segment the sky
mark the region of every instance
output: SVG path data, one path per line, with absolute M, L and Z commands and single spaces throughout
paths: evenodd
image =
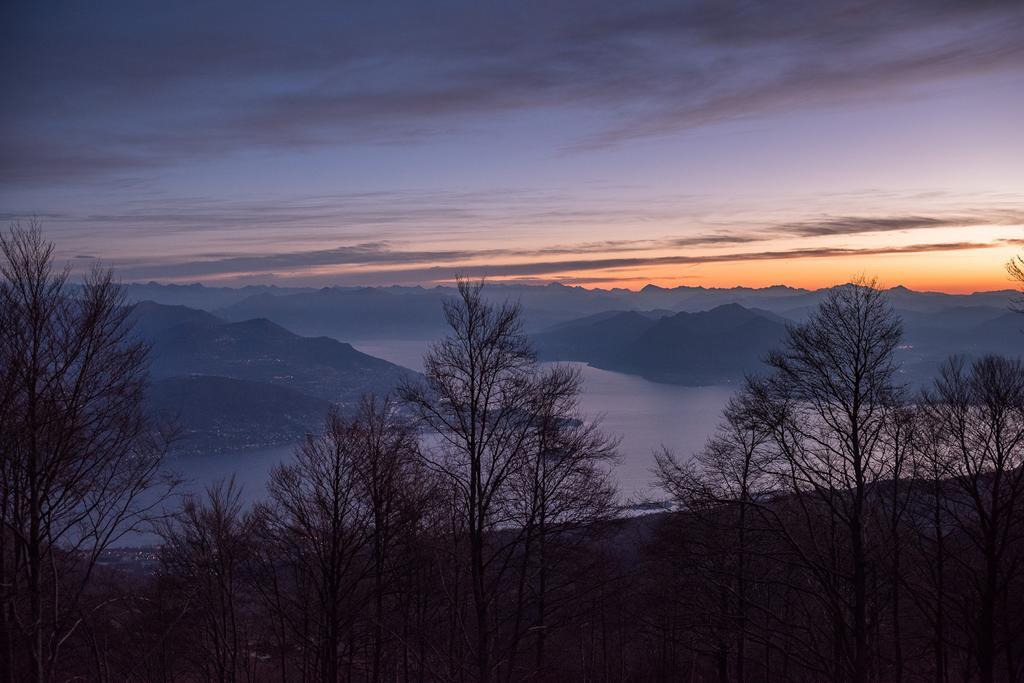
M 1024 2 L 1014 1 L 628 2 L 450 2 L 446 0 L 387 2 L 61 2 L 9 0 L 0 11 L 0 224 L 37 222 L 77 273 L 100 259 L 126 281 L 318 285 L 448 284 L 456 274 L 519 283 L 561 283 L 591 287 L 833 285 L 864 274 L 890 286 L 957 292 L 1010 288 L 1003 264 L 1024 247 Z

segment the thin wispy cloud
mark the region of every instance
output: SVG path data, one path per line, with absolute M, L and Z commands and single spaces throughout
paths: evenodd
M 438 266 L 426 268 L 412 268 L 382 271 L 363 271 L 348 273 L 335 279 L 346 284 L 366 284 L 432 282 L 451 282 L 455 274 L 467 277 L 519 278 L 549 275 L 567 272 L 597 272 L 621 269 L 632 269 L 665 266 L 693 266 L 720 263 L 737 263 L 837 257 L 862 257 L 901 254 L 922 254 L 936 252 L 950 252 L 992 248 L 993 244 L 973 242 L 919 244 L 896 247 L 862 248 L 815 248 L 774 251 L 731 253 L 699 256 L 681 255 L 653 257 L 616 258 L 520 263 L 495 263 L 483 265 L 462 265 L 454 268 Z M 611 278 L 575 277 L 578 282 L 610 282 Z
M 0 113 L 0 221 L 37 217 L 66 257 L 94 254 L 117 267 L 125 279 L 254 281 L 303 277 L 432 282 L 462 268 L 532 281 L 614 282 L 622 271 L 690 264 L 712 279 L 738 269 L 709 267 L 733 259 L 764 260 L 916 253 L 1000 248 L 996 260 L 1008 258 L 1008 232 L 1024 223 L 1016 112 L 1024 103 L 1024 5 L 1015 0 L 882 2 L 845 0 L 724 3 L 713 0 L 523 2 L 481 6 L 465 2 L 307 3 L 185 1 L 155 7 L 114 0 L 86 7 L 7 2 L 0 11 L 0 82 L 8 96 Z M 994 285 L 978 258 L 969 277 Z
M 121 275 L 128 278 L 181 280 L 243 276 L 248 278 L 260 274 L 298 278 L 311 276 L 307 269 L 334 267 L 339 269 L 330 276 L 342 283 L 426 283 L 451 281 L 453 272 L 474 277 L 518 278 L 631 268 L 647 268 L 665 266 L 689 266 L 719 263 L 769 261 L 833 257 L 858 257 L 983 249 L 994 247 L 996 243 L 974 242 L 945 242 L 882 247 L 822 247 L 746 252 L 583 258 L 520 262 L 501 262 L 501 258 L 547 257 L 566 254 L 569 250 L 561 248 L 520 252 L 514 250 L 425 252 L 394 251 L 380 245 L 363 245 L 311 252 L 223 259 L 185 263 L 120 268 Z M 587 283 L 599 280 L 586 276 Z M 487 263 L 479 263 L 481 257 L 488 259 Z
M 1024 197 L 1003 197 L 987 206 L 971 206 L 972 198 L 953 198 L 967 206 L 926 213 L 887 215 L 825 215 L 780 222 L 716 217 L 703 203 L 704 198 L 681 195 L 647 195 L 638 199 L 609 201 L 599 196 L 534 189 L 501 188 L 497 190 L 470 192 L 381 191 L 239 201 L 219 200 L 212 197 L 184 197 L 169 201 L 162 199 L 127 199 L 117 213 L 0 211 L 0 222 L 35 219 L 54 232 L 101 229 L 121 235 L 147 234 L 245 233 L 238 250 L 255 247 L 265 240 L 279 245 L 283 233 L 291 246 L 309 241 L 323 242 L 342 232 L 349 243 L 431 234 L 436 237 L 493 231 L 509 234 L 532 228 L 567 230 L 576 227 L 638 225 L 673 226 L 680 235 L 664 234 L 673 228 L 661 228 L 663 234 L 634 239 L 609 239 L 558 247 L 564 253 L 601 250 L 654 249 L 739 245 L 783 237 L 824 237 L 932 229 L 1024 225 Z M 922 203 L 918 197 L 905 200 Z
M 945 228 L 965 228 L 973 226 L 1007 226 L 1024 225 L 1024 210 L 997 210 L 976 210 L 961 212 L 951 215 L 938 215 L 934 216 L 914 215 L 881 217 L 859 216 L 827 217 L 820 220 L 809 220 L 805 222 L 780 225 L 777 229 L 779 233 L 800 236 L 813 237 Z
M 393 240 L 365 241 L 328 248 L 243 254 L 217 253 L 198 254 L 192 259 L 151 259 L 141 263 L 125 261 L 118 264 L 124 277 L 136 279 L 198 279 L 265 273 L 285 274 L 318 268 L 387 267 L 386 273 L 406 277 L 413 273 L 427 273 L 426 282 L 438 271 L 420 268 L 410 271 L 402 267 L 435 265 L 441 270 L 468 268 L 483 273 L 493 266 L 494 274 L 521 276 L 564 273 L 579 270 L 666 265 L 691 265 L 734 261 L 857 255 L 873 255 L 981 248 L 1009 242 L 1004 239 L 992 241 L 926 242 L 875 249 L 828 244 L 799 249 L 746 251 L 722 253 L 721 248 L 766 245 L 785 238 L 827 239 L 896 232 L 927 235 L 929 231 L 954 228 L 967 230 L 992 226 L 1024 226 L 1024 211 L 997 208 L 987 211 L 975 208 L 937 215 L 853 216 L 810 218 L 803 221 L 741 227 L 680 237 L 605 240 L 530 247 L 427 249 L 410 249 Z M 270 223 L 288 220 L 301 224 L 335 216 L 321 207 L 309 214 L 291 209 L 291 220 L 280 215 Z M 226 225 L 245 225 L 246 217 L 258 215 L 259 209 L 249 208 L 237 216 L 214 214 L 203 219 L 224 219 Z M 370 235 L 372 222 L 364 223 L 348 215 L 355 232 Z M 421 225 L 426 213 L 410 210 L 403 218 Z M 535 272 L 515 263 L 506 263 L 511 259 L 532 259 Z M 522 220 L 513 213 L 497 221 L 514 224 Z M 467 219 L 442 212 L 443 220 L 449 222 Z M 397 215 L 392 211 L 387 221 L 394 224 Z M 478 266 L 481 260 L 492 262 L 492 266 Z M 585 212 L 576 217 L 585 221 Z M 657 251 L 657 256 L 642 255 Z
M 47 183 L 57 179 L 143 171 L 184 160 L 259 148 L 294 149 L 333 144 L 399 143 L 448 134 L 477 116 L 558 108 L 590 112 L 594 118 L 591 128 L 564 140 L 562 147 L 600 146 L 755 114 L 854 101 L 887 85 L 899 89 L 963 75 L 1019 68 L 1024 61 L 1024 7 L 1018 2 L 900 2 L 746 3 L 727 5 L 710 0 L 683 2 L 620 2 L 520 3 L 482 7 L 458 3 L 405 3 L 394 6 L 324 3 L 316 12 L 298 12 L 277 2 L 181 3 L 160 10 L 125 1 L 102 12 L 24 4 L 6 9 L 0 52 L 0 81 L 13 96 L 0 116 L 0 180 L 10 183 Z M 75 102 L 75 117 L 69 120 L 61 102 Z

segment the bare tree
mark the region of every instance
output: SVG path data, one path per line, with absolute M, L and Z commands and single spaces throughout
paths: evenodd
M 938 429 L 931 464 L 957 488 L 941 497 L 943 510 L 969 542 L 971 551 L 955 554 L 967 575 L 975 597 L 963 615 L 974 620 L 973 638 L 979 678 L 986 683 L 999 679 L 1015 679 L 1023 663 L 1012 653 L 1023 644 L 1019 635 L 1024 621 L 1005 611 L 1010 589 L 1020 578 L 1024 557 L 1017 550 L 1024 539 L 1024 369 L 1020 362 L 988 355 L 967 366 L 962 358 L 953 358 L 945 365 L 933 389 L 925 394 L 922 405 Z
M 45 241 L 38 227 L 14 227 L 0 239 L 0 461 L 0 600 L 3 609 L 0 618 L 0 680 L 51 680 L 61 657 L 62 648 L 99 605 L 89 601 L 86 590 L 99 557 L 110 545 L 145 522 L 161 503 L 153 488 L 162 483 L 159 468 L 163 449 L 143 411 L 143 395 L 147 378 L 146 347 L 133 338 L 123 295 L 109 271 L 93 268 L 80 287 L 70 285 L 68 271 L 54 269 L 53 245 Z
M 232 480 L 210 486 L 203 497 L 187 496 L 180 512 L 161 525 L 161 569 L 164 579 L 171 584 L 178 597 L 183 619 L 175 625 L 184 632 L 185 647 L 179 657 L 193 662 L 195 674 L 207 680 L 228 683 L 240 680 L 253 680 L 255 659 L 249 656 L 250 630 L 254 624 L 246 593 L 245 573 L 252 554 L 253 522 L 243 511 L 241 491 Z
M 869 617 L 876 630 L 875 639 L 880 642 L 884 639 L 877 632 L 885 620 L 882 611 L 887 608 L 892 629 L 890 662 L 892 670 L 890 676 L 895 683 L 902 683 L 905 674 L 904 637 L 904 598 L 903 594 L 904 570 L 905 521 L 911 501 L 912 492 L 907 480 L 914 470 L 914 461 L 919 450 L 920 430 L 917 410 L 897 400 L 890 408 L 885 420 L 881 448 L 885 455 L 885 463 L 880 474 L 881 483 L 877 485 L 868 507 L 875 515 L 871 526 L 879 531 L 876 543 L 889 557 L 888 568 L 883 564 L 875 568 L 874 591 L 880 594 L 875 602 L 876 612 Z
M 913 561 L 906 564 L 900 577 L 918 613 L 922 616 L 928 632 L 919 636 L 931 653 L 931 675 L 935 683 L 946 683 L 950 680 L 952 635 L 954 627 L 950 605 L 954 591 L 950 587 L 956 581 L 950 568 L 951 558 L 957 551 L 954 525 L 950 524 L 945 508 L 950 486 L 948 479 L 948 458 L 946 454 L 943 416 L 935 411 L 919 409 L 915 411 L 916 435 L 912 449 L 910 493 L 905 525 L 909 530 L 907 548 Z
M 419 458 L 417 437 L 409 422 L 398 415 L 392 402 L 386 398 L 381 400 L 369 395 L 363 399 L 353 426 L 361 446 L 355 463 L 359 488 L 369 512 L 371 540 L 373 588 L 372 647 L 373 651 L 370 678 L 376 683 L 384 677 L 386 664 L 384 660 L 387 619 L 385 603 L 397 560 L 396 545 L 407 537 L 421 517 L 422 509 L 426 505 L 425 494 L 431 493 L 428 473 L 422 470 Z
M 460 619 L 461 629 L 472 642 L 476 680 L 488 681 L 500 666 L 513 676 L 517 647 L 528 624 L 537 632 L 537 660 L 543 663 L 547 584 L 551 565 L 550 544 L 555 535 L 606 515 L 614 495 L 605 466 L 613 456 L 614 444 L 578 415 L 577 402 L 580 386 L 578 374 L 564 367 L 546 371 L 540 368 L 521 328 L 520 309 L 516 304 L 491 305 L 482 296 L 483 283 L 458 282 L 458 298 L 446 302 L 444 311 L 450 335 L 433 346 L 425 358 L 425 383 L 404 386 L 403 397 L 433 436 L 433 446 L 424 461 L 456 492 L 458 519 L 453 528 L 464 527 L 473 613 L 472 624 Z M 510 609 L 499 611 L 498 600 L 510 593 Z M 530 601 L 537 605 L 532 625 L 525 615 Z
M 524 589 L 528 586 L 534 614 L 530 628 L 535 638 L 534 674 L 543 675 L 546 663 L 546 637 L 551 625 L 553 582 L 565 544 L 587 542 L 598 524 L 612 516 L 616 502 L 616 488 L 610 477 L 610 470 L 617 457 L 617 441 L 604 434 L 597 422 L 586 420 L 578 406 L 582 386 L 579 371 L 569 366 L 556 366 L 538 375 L 533 402 L 533 436 L 530 449 L 511 480 L 512 494 L 520 511 L 516 525 L 522 532 L 522 558 L 514 617 L 512 654 L 509 660 L 514 660 L 526 604 Z M 511 677 L 514 669 L 510 666 L 507 674 Z M 568 602 L 577 602 L 570 593 Z
M 323 435 L 309 435 L 296 451 L 295 462 L 275 467 L 268 485 L 270 502 L 258 508 L 264 538 L 271 555 L 267 568 L 273 573 L 267 578 L 279 587 L 273 593 L 277 619 L 285 623 L 289 635 L 299 640 L 299 650 L 307 655 L 301 666 L 304 677 L 332 683 L 342 677 L 342 656 L 352 652 L 345 644 L 367 598 L 360 585 L 372 570 L 372 511 L 360 488 L 363 437 L 361 425 L 332 409 L 327 417 Z
M 521 327 L 519 306 L 507 303 L 495 308 L 482 297 L 483 284 L 458 281 L 458 298 L 444 302 L 444 314 L 450 329 L 449 336 L 433 345 L 424 359 L 426 383 L 405 385 L 402 392 L 404 400 L 417 411 L 422 422 L 437 437 L 437 447 L 426 461 L 457 490 L 468 537 L 468 560 L 475 621 L 475 677 L 484 683 L 492 677 L 492 633 L 496 593 L 512 563 L 511 550 L 520 539 L 498 540 L 496 532 L 514 523 L 514 512 L 508 504 L 509 482 L 521 466 L 533 433 L 531 429 L 536 362 Z
M 703 532 L 691 539 L 697 552 L 688 560 L 694 568 L 707 567 L 700 579 L 718 588 L 712 602 L 727 635 L 715 638 L 720 680 L 746 681 L 747 652 L 753 581 L 750 565 L 755 553 L 758 533 L 763 524 L 755 519 L 764 513 L 758 509 L 775 495 L 775 480 L 770 474 L 770 433 L 758 419 L 752 402 L 756 398 L 748 391 L 732 397 L 723 412 L 723 419 L 715 434 L 692 460 L 680 461 L 668 450 L 655 454 L 655 473 L 658 482 L 684 510 L 700 519 Z M 735 666 L 730 677 L 727 660 L 729 649 L 723 637 L 733 637 L 735 645 Z
M 794 552 L 815 579 L 832 621 L 832 653 L 825 658 L 834 668 L 831 675 L 862 683 L 878 673 L 873 652 L 870 571 L 879 559 L 880 548 L 869 540 L 871 516 L 867 507 L 874 484 L 893 476 L 893 453 L 888 449 L 892 419 L 902 400 L 894 379 L 897 369 L 894 352 L 901 338 L 901 323 L 874 282 L 861 281 L 831 290 L 808 322 L 790 328 L 783 350 L 769 356 L 773 372 L 761 390 L 759 419 L 769 429 L 779 465 L 775 470 L 780 482 L 794 497 L 793 513 L 780 524 Z
M 1009 275 L 1013 279 L 1024 289 L 1024 256 L 1018 256 L 1009 260 L 1006 264 L 1006 268 Z M 1018 310 L 1024 312 L 1024 301 L 1018 301 Z

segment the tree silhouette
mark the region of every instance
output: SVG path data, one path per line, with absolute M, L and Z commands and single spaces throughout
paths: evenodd
M 147 377 L 147 347 L 134 339 L 123 294 L 109 271 L 94 267 L 80 287 L 70 284 L 68 270 L 55 270 L 52 244 L 44 240 L 38 226 L 16 227 L 0 239 L 0 455 L 0 644 L 0 680 L 50 680 L 65 644 L 106 601 L 86 591 L 101 555 L 114 543 L 152 519 L 160 509 L 167 482 L 160 467 L 166 444 L 142 411 Z

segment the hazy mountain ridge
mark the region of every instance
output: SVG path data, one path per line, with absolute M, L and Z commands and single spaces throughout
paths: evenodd
M 784 340 L 786 326 L 797 322 L 766 310 L 752 309 L 730 303 L 704 312 L 683 312 L 654 319 L 637 312 L 626 311 L 590 316 L 558 325 L 532 336 L 542 359 L 583 361 L 599 368 L 643 376 L 654 381 L 688 385 L 727 383 L 741 379 L 745 374 L 763 370 L 763 359 Z M 904 339 L 897 353 L 904 380 L 913 386 L 929 380 L 949 355 L 978 356 L 989 353 L 1018 356 L 1024 348 L 1024 315 L 994 307 L 956 307 L 947 319 L 943 309 L 926 313 L 904 310 Z
M 620 351 L 622 347 L 635 341 L 658 323 L 658 318 L 653 318 L 636 311 L 616 311 L 586 317 L 558 325 L 532 337 L 541 358 L 545 360 L 574 360 L 583 361 L 599 367 L 606 367 Z
M 297 335 L 269 320 L 259 318 L 251 320 L 213 324 L 188 322 L 168 327 L 151 335 L 151 373 L 157 378 L 182 375 L 208 375 L 279 384 L 329 401 L 342 401 L 365 388 L 391 385 L 408 372 L 398 366 L 355 350 L 349 344 L 326 337 L 305 337 Z
M 596 320 L 586 318 L 532 337 L 542 358 L 553 360 L 579 360 L 603 369 L 639 375 L 655 381 L 691 385 L 705 385 L 731 382 L 757 370 L 766 351 L 779 343 L 785 334 L 785 324 L 771 314 L 763 315 L 736 304 L 726 304 L 705 312 L 683 312 L 652 319 L 635 312 L 626 312 Z
M 302 337 L 264 318 L 229 323 L 207 312 L 176 305 L 141 302 L 133 307 L 132 317 L 137 335 L 150 344 L 151 403 L 157 414 L 177 420 L 183 432 L 181 450 L 206 452 L 235 448 L 291 442 L 307 430 L 315 428 L 332 402 L 346 409 L 353 407 L 364 393 L 389 393 L 412 371 L 361 352 L 330 337 Z
M 126 292 L 130 301 L 134 303 L 150 302 L 166 305 L 180 305 L 195 309 L 210 311 L 225 307 L 242 300 L 260 294 L 282 295 L 314 290 L 310 288 L 299 288 L 279 287 L 271 285 L 251 285 L 239 287 L 212 287 L 199 284 L 164 284 L 151 281 L 146 283 L 131 283 L 126 286 Z
M 445 333 L 441 303 L 455 292 L 449 287 L 336 287 L 313 290 L 264 287 L 232 290 L 235 302 L 213 313 L 165 305 L 158 316 L 141 316 L 141 328 L 154 338 L 154 376 L 205 374 L 276 383 L 332 402 L 354 386 L 364 390 L 375 386 L 390 365 L 327 337 L 300 337 L 289 330 L 344 339 L 436 339 Z M 579 360 L 600 368 L 643 376 L 656 381 L 692 385 L 735 382 L 746 373 L 763 369 L 761 359 L 782 340 L 785 325 L 805 320 L 829 290 L 806 290 L 788 287 L 712 289 L 697 287 L 592 290 L 567 286 L 488 285 L 490 299 L 519 301 L 527 328 L 544 360 Z M 912 384 L 927 377 L 951 354 L 1020 354 L 1024 317 L 1009 310 L 1020 294 L 1009 290 L 959 295 L 916 291 L 894 286 L 886 295 L 904 322 L 904 342 L 899 352 L 905 378 Z M 165 299 L 212 290 L 216 301 L 228 299 L 227 288 L 168 286 L 162 293 Z M 145 293 L 164 286 L 151 284 L 140 286 Z M 160 305 L 140 302 L 140 312 Z
M 170 304 L 178 303 L 211 311 L 231 322 L 263 317 L 302 335 L 325 335 L 349 340 L 383 338 L 400 339 L 432 339 L 444 332 L 441 303 L 455 292 L 451 287 L 327 287 L 319 289 L 262 287 L 231 288 L 208 288 L 201 285 L 161 285 L 150 283 L 126 286 L 131 300 L 152 299 Z M 622 289 L 593 289 L 555 284 L 543 286 L 489 284 L 486 291 L 489 299 L 520 301 L 524 311 L 524 321 L 529 332 L 539 333 L 561 323 L 612 311 L 636 311 L 699 312 L 730 303 L 795 320 L 804 319 L 827 293 L 828 289 L 808 290 L 779 285 L 765 288 L 710 288 L 683 286 L 665 289 L 651 284 L 638 291 Z M 955 308 L 990 309 L 991 317 L 999 317 L 1021 295 L 1013 290 L 959 294 L 913 291 L 900 286 L 886 290 L 890 300 L 899 313 L 908 315 L 908 328 L 912 326 L 909 314 L 927 315 Z M 189 303 L 201 299 L 204 291 L 210 294 L 210 300 L 202 304 Z
M 683 312 L 660 320 L 631 345 L 620 352 L 610 368 L 655 380 L 689 385 L 720 384 L 742 378 L 744 374 L 759 371 L 767 350 L 779 345 L 785 334 L 785 324 L 762 316 L 737 304 L 727 304 L 705 312 Z
M 284 386 L 222 377 L 197 375 L 172 377 L 154 380 L 149 387 L 147 402 L 152 413 L 170 422 L 179 429 L 174 444 L 176 452 L 203 454 L 263 447 L 294 442 L 321 422 L 330 405 L 329 401 L 307 395 Z

